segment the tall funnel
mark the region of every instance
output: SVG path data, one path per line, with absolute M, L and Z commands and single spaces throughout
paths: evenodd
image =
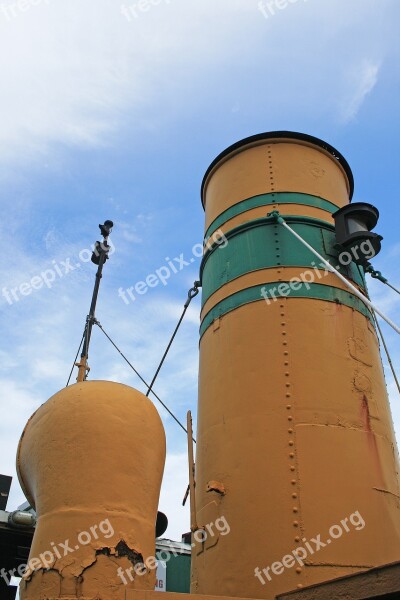
M 397 560 L 400 553 L 400 502 L 398 457 L 376 331 L 371 311 L 333 274 L 318 268 L 316 257 L 267 214 L 277 209 L 296 232 L 335 266 L 341 265 L 335 243 L 332 213 L 352 201 L 353 177 L 347 162 L 333 147 L 312 136 L 288 132 L 273 132 L 246 139 L 225 150 L 209 167 L 202 186 L 206 238 L 210 238 L 202 265 L 202 298 L 196 476 L 197 526 L 204 527 L 224 517 L 231 531 L 226 535 L 208 535 L 204 543 L 197 542 L 193 552 L 192 591 L 198 593 L 273 599 L 277 594 Z M 340 269 L 360 290 L 366 292 L 364 271 L 353 263 Z M 221 243 L 221 230 L 229 243 Z
M 124 600 L 128 590 L 153 590 L 155 585 L 155 564 L 145 573 L 141 564 L 155 555 L 155 527 L 160 488 L 165 458 L 165 435 L 159 415 L 151 401 L 138 391 L 124 385 L 103 381 L 90 381 L 73 385 L 56 394 L 37 410 L 28 423 L 21 438 L 17 459 L 18 476 L 26 496 L 37 512 L 38 520 L 29 559 L 29 569 L 21 583 L 21 600 L 41 600 L 78 599 Z

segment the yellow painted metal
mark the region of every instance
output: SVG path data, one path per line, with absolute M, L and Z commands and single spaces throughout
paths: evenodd
M 192 593 L 272 599 L 280 593 L 397 560 L 400 555 L 400 497 L 398 457 L 376 333 L 370 321 L 359 312 L 338 303 L 290 296 L 268 304 L 261 298 L 219 317 L 205 332 L 200 343 L 199 400 L 196 465 L 196 502 L 198 527 L 203 528 L 223 517 L 229 525 L 230 534 L 196 544 L 192 559 Z M 320 147 L 297 139 L 269 140 L 235 150 L 214 167 L 205 184 L 203 201 L 206 213 L 206 228 L 221 213 L 240 200 L 273 191 L 290 191 L 313 194 L 343 207 L 349 200 L 349 181 L 339 162 Z M 203 313 L 234 292 L 258 284 L 301 275 L 303 267 L 275 267 L 245 275 L 220 287 L 206 303 Z M 322 542 L 332 541 L 306 557 L 304 563 L 282 568 L 281 559 L 320 536 Z M 330 274 L 319 282 L 342 289 L 341 281 Z M 340 525 L 343 534 L 335 540 L 330 534 L 330 527 Z M 215 480 L 224 487 L 224 495 L 209 483 Z M 292 214 L 294 205 L 286 206 L 282 214 Z M 356 513 L 362 517 L 357 529 L 349 520 L 357 521 Z M 264 583 L 254 573 L 258 566 Z M 310 208 L 302 207 L 305 216 Z
M 57 393 L 36 411 L 29 421 L 22 435 L 17 456 L 18 475 L 25 495 L 37 512 L 38 520 L 29 559 L 30 568 L 21 585 L 21 600 L 79 598 L 100 598 L 106 600 L 125 597 L 125 591 L 132 589 L 155 589 L 155 570 L 140 576 L 129 570 L 140 560 L 155 556 L 155 526 L 161 482 L 165 458 L 165 434 L 159 415 L 151 401 L 139 392 L 125 385 L 103 381 L 92 381 L 72 385 Z M 127 583 L 118 574 L 119 567 Z
M 191 531 L 194 532 L 197 530 L 196 515 L 195 490 L 195 468 L 193 448 L 193 431 L 192 418 L 191 411 L 188 411 L 187 416 L 188 447 L 189 482 L 190 498 L 190 511 Z
M 283 214 L 307 216 L 313 218 L 323 220 L 332 225 L 334 225 L 334 220 L 331 213 L 325 210 L 319 208 L 292 203 L 288 204 L 272 204 L 267 206 L 263 206 L 251 209 L 232 218 L 227 221 L 217 229 L 225 234 L 232 229 L 251 220 L 261 218 L 267 216 L 268 213 L 277 210 Z
M 339 162 L 333 159 L 329 153 L 306 142 L 290 139 L 269 140 L 250 143 L 225 158 L 211 171 L 204 186 L 203 201 L 206 213 L 206 230 L 215 218 L 232 205 L 253 196 L 277 192 L 291 192 L 308 194 L 321 197 L 340 207 L 347 205 L 349 198 L 349 183 Z
M 84 356 L 85 357 L 81 357 L 80 361 L 75 363 L 75 364 L 78 368 L 77 382 L 79 383 L 83 382 L 86 378 L 87 375 L 90 370 L 90 368 L 87 361 L 88 357 Z
M 315 283 L 335 287 L 348 292 L 347 286 L 342 282 L 332 273 L 327 272 L 322 269 L 305 268 L 302 270 L 297 267 L 285 267 L 281 266 L 278 268 L 273 268 L 263 269 L 248 273 L 229 282 L 215 292 L 205 303 L 201 311 L 201 319 L 220 302 L 227 297 L 243 289 L 263 284 L 267 284 L 273 282 L 289 282 L 294 278 L 298 278 L 300 273 L 303 275 L 305 281 L 311 283 L 313 278 Z M 360 287 L 354 284 L 361 291 Z

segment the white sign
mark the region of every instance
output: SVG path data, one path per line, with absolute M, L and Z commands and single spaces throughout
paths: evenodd
M 166 563 L 162 561 L 157 561 L 156 580 L 155 591 L 165 592 L 166 590 L 166 584 L 167 570 Z

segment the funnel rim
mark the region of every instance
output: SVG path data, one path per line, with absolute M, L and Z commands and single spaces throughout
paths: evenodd
M 266 132 L 250 136 L 242 139 L 229 146 L 224 150 L 212 161 L 203 178 L 201 186 L 201 199 L 203 207 L 205 209 L 204 198 L 204 194 L 207 181 L 214 168 L 225 158 L 231 154 L 248 145 L 270 139 L 292 139 L 310 143 L 323 149 L 330 154 L 333 158 L 337 160 L 345 172 L 349 183 L 349 199 L 351 203 L 354 191 L 354 177 L 350 166 L 346 159 L 337 149 L 327 142 L 317 137 L 311 135 L 298 132 L 280 130 L 282 131 L 278 131 Z

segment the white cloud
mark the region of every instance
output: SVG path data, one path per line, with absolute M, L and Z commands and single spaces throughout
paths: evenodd
M 1 370 L 5 372 L 0 377 L 0 384 L 2 391 L 3 404 L 2 417 L 0 425 L 0 473 L 13 476 L 13 480 L 8 507 L 10 510 L 15 510 L 18 505 L 22 503 L 25 499 L 16 477 L 15 462 L 16 453 L 19 440 L 26 423 L 32 414 L 38 407 L 41 403 L 36 392 L 28 389 L 22 376 L 20 384 L 7 378 L 6 369 Z M 23 374 L 24 367 L 19 363 L 19 368 Z
M 196 91 L 189 99 L 191 86 L 196 86 L 219 99 L 224 92 L 221 66 L 227 65 L 231 77 L 234 64 L 244 74 L 243 61 L 257 69 L 259 84 L 273 87 L 273 95 L 268 95 L 269 111 L 274 111 L 296 92 L 296 103 L 312 114 L 323 105 L 330 109 L 327 97 L 345 98 L 343 118 L 347 121 L 355 116 L 365 98 L 376 83 L 380 64 L 374 59 L 361 64 L 358 58 L 348 57 L 354 40 L 348 38 L 348 28 L 365 30 L 365 36 L 357 42 L 366 51 L 372 36 L 380 61 L 382 52 L 381 32 L 374 29 L 371 6 L 359 1 L 343 4 L 342 0 L 320 3 L 298 3 L 275 18 L 265 21 L 255 3 L 245 0 L 203 0 L 199 2 L 179 0 L 159 4 L 129 21 L 121 13 L 121 3 L 111 0 L 44 1 L 9 19 L 0 11 L 0 69 L 2 76 L 0 146 L 0 161 L 46 161 L 51 147 L 53 164 L 60 146 L 89 147 L 115 143 L 115 136 L 134 122 L 137 131 L 157 131 L 165 119 L 172 119 L 196 100 Z M 348 82 L 341 81 L 343 62 L 354 74 L 351 97 L 346 96 Z M 244 107 L 242 98 L 231 96 L 229 107 Z M 333 31 L 338 41 L 334 56 L 330 57 Z M 380 18 L 384 18 L 391 2 L 382 2 Z M 254 85 L 254 92 L 263 94 L 262 88 Z
M 184 507 L 181 505 L 189 482 L 189 476 L 188 459 L 186 453 L 176 454 L 170 453 L 167 456 L 159 507 L 161 511 L 167 515 L 170 524 L 164 535 L 164 537 L 180 541 L 182 534 L 190 530 L 189 501 L 188 499 Z
M 203 36 L 202 27 L 215 26 L 228 7 L 213 7 L 209 0 L 191 5 L 188 13 L 187 3 L 177 0 L 168 4 L 162 3 L 129 22 L 121 13 L 121 4 L 112 0 L 104 0 L 100 3 L 87 0 L 68 0 L 68 2 L 44 2 L 10 19 L 0 12 L 0 69 L 2 73 L 2 93 L 0 97 L 0 112 L 3 116 L 0 134 L 0 156 L 2 160 L 26 156 L 31 160 L 42 157 L 53 142 L 68 145 L 90 146 L 108 143 L 115 131 L 135 116 L 141 115 L 141 127 L 154 126 L 146 115 L 150 104 L 159 99 L 160 87 L 164 85 L 168 65 L 174 65 L 179 78 L 189 63 L 194 70 L 209 56 L 218 63 L 217 40 L 211 35 Z M 235 28 L 232 23 L 226 32 L 233 37 Z M 239 21 L 230 6 L 231 17 Z
M 342 110 L 342 118 L 345 123 L 348 123 L 356 117 L 367 97 L 373 90 L 377 84 L 381 65 L 378 63 L 370 61 L 364 61 L 357 69 L 353 76 L 353 81 L 349 86 L 351 90 L 351 97 L 346 100 L 345 105 Z
M 122 230 L 123 237 L 127 242 L 135 244 L 141 244 L 143 240 L 137 233 L 137 228 L 133 224 L 125 222 L 119 222 L 118 225 Z

